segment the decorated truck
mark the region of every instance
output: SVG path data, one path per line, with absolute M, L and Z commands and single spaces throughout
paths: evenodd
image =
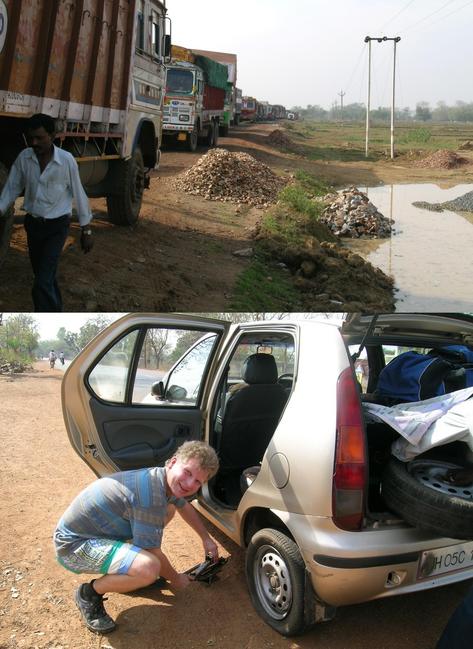
M 225 95 L 227 87 L 227 67 L 207 57 L 181 46 L 172 46 L 172 61 L 166 65 L 166 85 L 164 102 L 163 135 L 167 141 L 184 142 L 190 151 L 195 151 L 199 141 L 211 148 L 217 144 L 220 125 L 223 121 Z
M 221 136 L 228 136 L 230 124 L 234 124 L 236 108 L 237 91 L 236 87 L 237 73 L 237 55 L 232 53 L 216 52 L 204 50 L 197 50 L 193 49 L 194 54 L 205 56 L 227 67 L 227 82 L 225 95 L 223 119 L 220 123 L 219 132 Z
M 234 114 L 233 118 L 232 125 L 238 126 L 241 120 L 242 104 L 242 90 L 238 88 L 235 88 L 235 105 Z
M 115 224 L 133 225 L 139 216 L 143 193 L 149 182 L 148 172 L 159 164 L 162 129 L 162 109 L 165 78 L 165 60 L 170 52 L 170 37 L 166 35 L 166 0 L 79 0 L 75 3 L 56 0 L 0 0 L 0 188 L 5 183 L 9 168 L 26 144 L 24 135 L 27 118 L 40 111 L 56 118 L 58 130 L 56 144 L 73 154 L 78 162 L 81 179 L 89 197 L 106 197 L 109 217 Z M 13 208 L 7 218 L 0 221 L 0 260 L 4 257 L 8 248 L 13 219 Z
M 242 99 L 241 121 L 246 121 L 255 122 L 257 117 L 257 100 L 253 97 L 247 96 L 243 96 Z

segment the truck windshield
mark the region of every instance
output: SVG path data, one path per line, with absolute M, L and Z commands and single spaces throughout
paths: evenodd
M 166 93 L 191 94 L 193 89 L 193 72 L 189 70 L 174 69 L 170 67 L 167 71 Z

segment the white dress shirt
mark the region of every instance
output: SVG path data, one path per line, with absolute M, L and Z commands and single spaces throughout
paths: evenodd
M 21 152 L 15 161 L 10 171 L 8 179 L 0 196 L 0 212 L 5 212 L 12 203 L 25 191 L 23 209 L 35 217 L 42 217 L 46 219 L 53 219 L 66 214 L 71 214 L 72 208 L 72 202 L 74 198 L 80 225 L 85 226 L 90 222 L 92 217 L 87 196 L 83 188 L 80 180 L 77 162 L 70 153 L 54 145 L 54 155 L 42 173 L 35 153 L 32 148 L 27 148 Z

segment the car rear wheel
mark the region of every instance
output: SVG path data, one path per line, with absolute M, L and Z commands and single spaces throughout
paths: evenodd
M 464 466 L 460 463 L 421 458 L 405 463 L 393 458 L 388 465 L 383 479 L 382 494 L 387 505 L 409 523 L 422 529 L 452 538 L 465 539 L 473 539 L 473 469 Z
M 268 528 L 255 533 L 248 546 L 246 558 L 246 574 L 250 595 L 254 606 L 259 615 L 273 628 L 284 636 L 290 636 L 302 633 L 313 624 L 312 614 L 314 607 L 311 602 L 312 598 L 311 586 L 306 583 L 306 574 L 304 561 L 296 544 L 282 532 Z

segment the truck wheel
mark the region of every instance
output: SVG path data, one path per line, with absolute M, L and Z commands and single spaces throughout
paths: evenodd
M 195 127 L 192 132 L 188 133 L 187 140 L 187 146 L 189 151 L 194 152 L 196 151 L 198 143 L 198 135 L 197 128 Z
M 138 147 L 133 153 L 130 159 L 125 161 L 119 161 L 110 171 L 115 174 L 114 182 L 115 192 L 107 196 L 107 202 L 108 212 L 112 222 L 118 225 L 134 225 L 139 217 L 144 189 L 144 165 L 141 151 Z
M 215 122 L 214 125 L 214 136 L 213 145 L 215 148 L 218 144 L 219 134 L 219 126 L 218 122 Z
M 304 561 L 296 544 L 283 533 L 274 529 L 269 528 L 260 530 L 253 535 L 247 549 L 246 562 L 246 575 L 251 599 L 256 610 L 266 623 L 284 636 L 290 636 L 302 633 L 313 624 L 314 599 L 311 585 L 306 583 L 307 578 Z
M 229 131 L 229 126 L 227 125 L 221 125 L 219 128 L 219 135 L 222 137 L 228 137 Z
M 386 468 L 382 485 L 382 495 L 388 507 L 414 526 L 445 537 L 461 539 L 473 539 L 473 469 L 457 463 L 423 458 L 415 459 L 405 464 L 392 457 Z
M 12 205 L 0 219 L 0 266 L 2 265 L 8 252 L 10 239 L 13 226 L 14 214 L 14 208 Z M 8 179 L 8 172 L 5 166 L 0 162 L 0 192 Z
M 212 148 L 214 146 L 215 138 L 215 123 L 212 121 L 209 126 L 207 135 L 204 140 L 205 144 L 208 148 Z

